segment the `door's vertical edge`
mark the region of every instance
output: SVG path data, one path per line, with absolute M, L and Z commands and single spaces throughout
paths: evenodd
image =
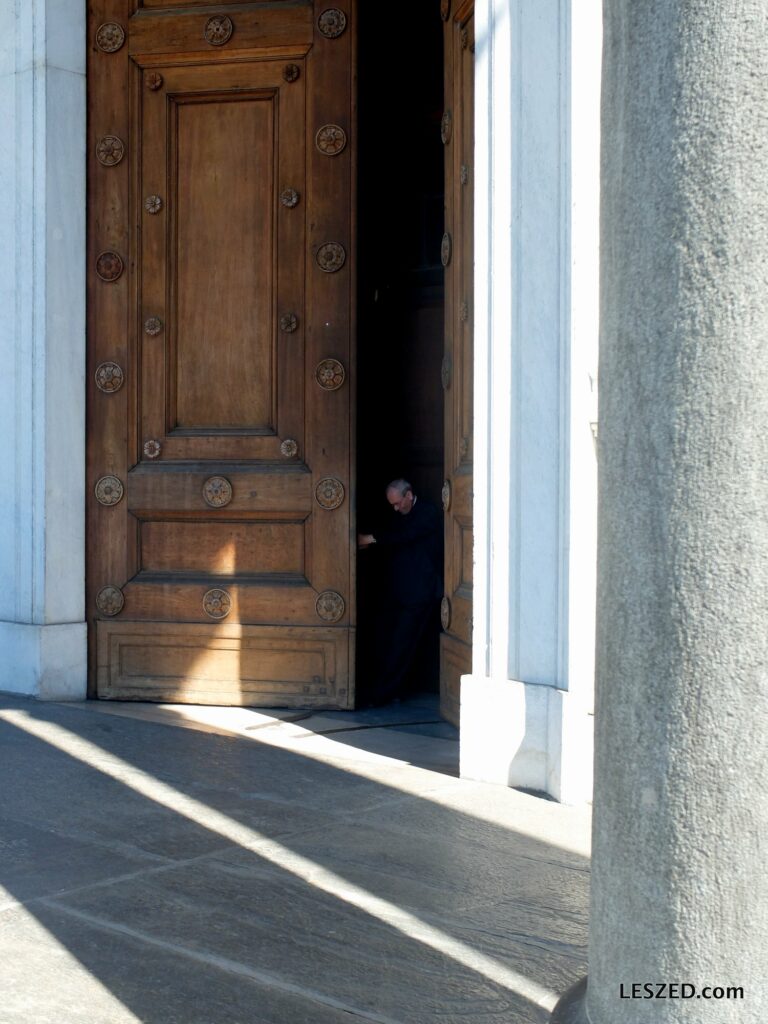
M 307 410 L 307 462 L 312 473 L 313 490 L 321 479 L 332 478 L 342 483 L 345 497 L 341 505 L 333 510 L 321 509 L 316 503 L 313 510 L 314 570 L 311 582 L 316 591 L 335 590 L 344 598 L 344 614 L 337 626 L 345 631 L 349 660 L 345 681 L 337 681 L 338 702 L 350 708 L 354 704 L 353 635 L 356 612 L 354 525 L 354 430 L 355 356 L 353 343 L 356 320 L 355 274 L 356 251 L 355 185 L 356 113 L 355 80 L 356 38 L 356 5 L 350 0 L 337 4 L 347 20 L 342 31 L 325 34 L 320 27 L 321 16 L 329 10 L 325 0 L 315 0 L 313 7 L 314 31 L 312 48 L 307 58 L 308 88 L 307 129 L 308 189 L 308 232 L 306 258 L 308 312 L 306 366 Z M 336 359 L 344 366 L 345 382 L 333 391 L 319 386 L 315 372 L 321 360 Z M 339 125 L 347 137 L 346 147 L 334 156 L 320 151 L 316 135 L 324 125 Z M 344 260 L 342 267 L 330 272 L 319 267 L 318 252 L 327 242 L 343 246 Z
M 447 1 L 441 8 L 444 18 L 444 66 L 445 222 L 444 229 L 445 301 L 444 384 L 445 388 L 444 459 L 448 501 L 445 519 L 445 599 L 443 607 L 444 630 L 441 639 L 441 713 L 455 724 L 459 724 L 461 676 L 471 671 L 471 582 L 464 577 L 466 535 L 471 533 L 472 501 L 472 365 L 471 356 L 472 304 L 471 288 L 472 266 L 472 202 L 473 176 L 472 159 L 472 82 L 464 89 L 467 64 L 471 64 L 473 0 L 452 5 Z
M 444 417 L 444 475 L 446 480 L 451 480 L 455 459 L 455 358 L 454 343 L 455 325 L 452 313 L 454 301 L 453 268 L 449 263 L 444 270 L 444 334 L 443 357 Z M 442 716 L 457 725 L 458 709 L 455 702 L 449 654 L 450 639 L 445 622 L 440 639 L 440 708 Z M 443 35 L 443 72 L 444 76 L 443 101 L 444 111 L 453 111 L 455 101 L 454 88 L 453 24 L 449 16 L 444 16 Z M 452 147 L 447 144 L 444 155 L 444 233 L 451 234 L 454 229 L 454 172 Z M 449 508 L 444 517 L 444 595 L 449 596 L 454 573 L 453 534 L 452 515 Z
M 351 74 L 350 105 L 351 151 L 350 155 L 351 173 L 350 201 L 352 261 L 350 283 L 350 377 L 348 467 L 350 486 L 348 530 L 349 534 L 349 586 L 351 615 L 350 622 L 348 663 L 349 679 L 347 708 L 354 708 L 356 687 L 357 565 L 357 406 L 358 394 L 357 360 L 358 348 L 358 226 L 358 59 L 359 53 L 358 0 L 348 0 L 351 19 Z
M 131 257 L 127 247 L 128 177 L 130 168 L 128 106 L 128 48 L 125 42 L 116 50 L 109 51 L 97 46 L 96 38 L 100 25 L 117 24 L 127 36 L 132 0 L 94 0 L 89 5 L 86 29 L 87 138 L 86 283 L 86 479 L 85 503 L 86 531 L 86 619 L 88 630 L 88 697 L 97 697 L 98 664 L 96 596 L 104 586 L 122 587 L 126 576 L 126 546 L 120 543 L 118 527 L 126 525 L 127 505 L 123 500 L 115 507 L 105 507 L 95 499 L 94 487 L 104 475 L 116 475 L 124 485 L 127 471 L 126 446 L 131 368 L 126 323 L 128 305 L 126 301 Z M 125 264 L 119 280 L 107 283 L 96 276 L 96 262 L 100 252 L 118 251 Z M 116 364 L 122 374 L 122 386 L 107 392 L 96 385 L 97 369 L 104 364 Z M 114 154 L 106 157 L 102 145 L 109 139 L 124 147 L 121 158 L 115 161 Z

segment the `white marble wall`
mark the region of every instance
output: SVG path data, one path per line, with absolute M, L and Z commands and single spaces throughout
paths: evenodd
M 547 791 L 568 803 L 588 799 L 591 792 L 591 710 L 594 662 L 596 455 L 591 425 L 596 421 L 599 142 L 600 0 L 580 0 L 572 12 L 570 0 L 477 0 L 476 160 L 475 565 L 473 671 L 462 683 L 462 775 Z
M 0 480 L 0 662 L 0 689 L 48 698 L 79 698 L 85 696 L 86 676 L 84 605 L 84 376 L 85 316 L 84 289 L 85 200 L 85 0 L 0 0 L 0 116 L 6 143 L 0 150 L 0 299 L 4 313 L 0 321 Z

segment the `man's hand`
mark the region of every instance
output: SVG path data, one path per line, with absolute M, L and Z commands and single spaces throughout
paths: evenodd
M 376 543 L 375 538 L 372 534 L 364 534 L 358 533 L 358 547 L 362 549 Z

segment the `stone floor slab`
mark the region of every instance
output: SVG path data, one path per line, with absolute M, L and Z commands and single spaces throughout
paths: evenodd
M 190 713 L 148 706 L 54 705 L 0 697 L 0 974 L 1 1024 L 136 1024 L 334 1024 L 356 1020 L 392 1024 L 543 1024 L 556 995 L 584 974 L 586 959 L 588 817 L 543 799 L 454 778 L 455 733 L 435 719 L 434 700 L 355 714 L 323 713 L 300 719 L 241 709 L 193 709 Z

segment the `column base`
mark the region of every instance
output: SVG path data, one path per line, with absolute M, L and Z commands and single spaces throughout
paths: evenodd
M 544 792 L 547 788 L 547 696 L 546 687 L 532 686 L 513 680 L 497 680 L 468 675 L 461 678 L 460 745 L 460 773 L 463 778 Z
M 496 680 L 468 675 L 461 678 L 461 746 L 460 777 L 545 793 L 561 803 L 580 805 L 592 799 L 592 720 L 584 701 L 576 695 L 550 686 L 510 680 Z
M 587 977 L 584 977 L 562 996 L 555 1007 L 550 1018 L 550 1024 L 590 1024 L 586 1009 Z
M 87 628 L 85 622 L 47 625 L 35 625 L 0 622 L 0 647 L 3 651 L 2 667 L 0 667 L 0 690 L 43 700 L 72 701 L 85 700 L 87 695 Z

